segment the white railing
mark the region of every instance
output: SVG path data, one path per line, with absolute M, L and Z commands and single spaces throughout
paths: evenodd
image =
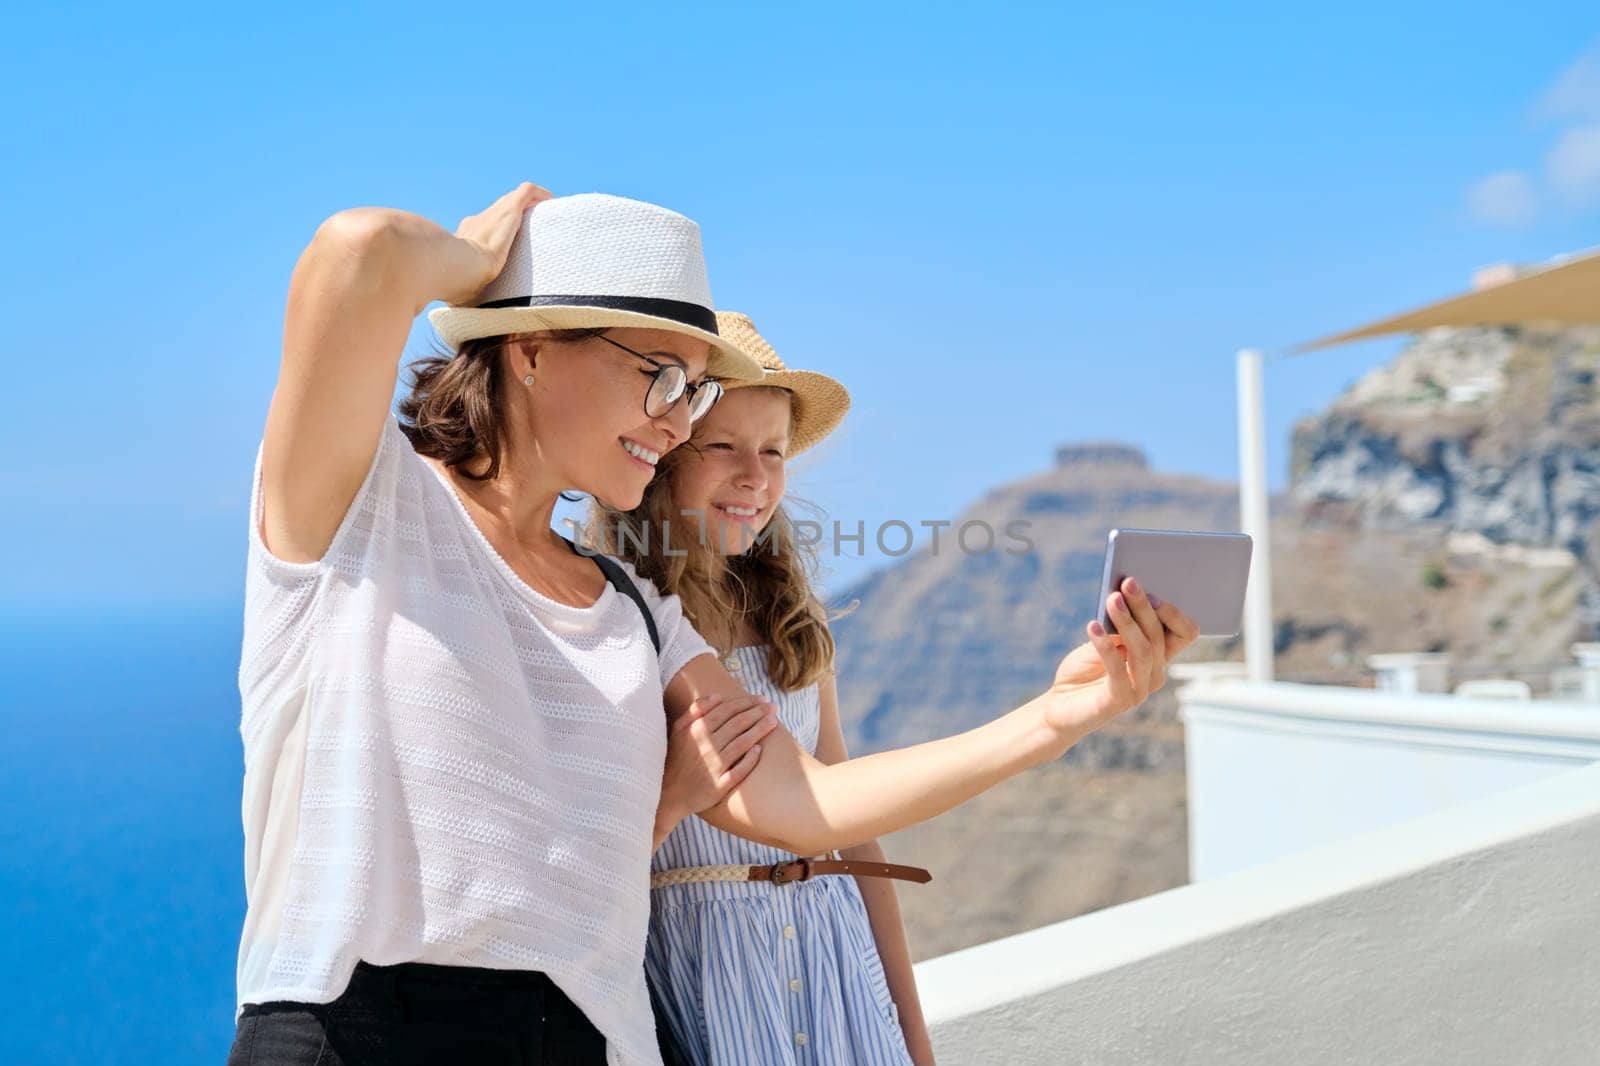
M 1522 702 L 1303 684 L 1197 680 L 1177 692 L 1186 729 L 1190 880 L 1199 881 L 1512 788 L 1600 760 L 1600 705 L 1549 701 Z
M 947 1064 L 1146 1066 L 1178 1064 L 1340 1066 L 1352 1064 L 1594 1064 L 1600 1040 L 1600 766 L 1593 766 L 1256 867 L 921 963 L 916 974 L 939 1060 Z

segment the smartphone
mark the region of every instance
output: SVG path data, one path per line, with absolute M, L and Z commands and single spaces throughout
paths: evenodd
M 1135 578 L 1148 594 L 1174 604 L 1196 622 L 1203 637 L 1233 637 L 1240 632 L 1253 543 L 1247 534 L 1116 528 L 1109 531 L 1098 603 L 1098 619 L 1107 632 L 1117 632 L 1107 613 L 1106 599 L 1129 576 Z

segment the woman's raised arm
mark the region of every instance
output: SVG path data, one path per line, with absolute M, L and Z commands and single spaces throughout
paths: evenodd
M 1131 579 L 1108 598 L 1108 609 L 1119 633 L 1111 637 L 1095 622 L 1087 627 L 1089 640 L 1062 660 L 1053 683 L 1041 695 L 985 725 L 948 738 L 828 765 L 811 756 L 781 727 L 764 739 L 760 765 L 720 803 L 698 813 L 717 828 L 805 856 L 852 846 L 936 816 L 1029 767 L 1057 758 L 1079 739 L 1141 702 L 1164 684 L 1166 661 L 1197 639 L 1198 627 L 1172 604 L 1153 604 Z M 701 656 L 684 667 L 667 688 L 668 715 L 681 714 L 695 698 L 706 694 L 743 695 L 743 691 L 713 656 Z
M 323 222 L 296 265 L 289 289 L 280 372 L 267 417 L 262 458 L 263 539 L 275 555 L 293 563 L 315 561 L 326 552 L 372 461 L 396 386 L 399 359 L 414 318 L 430 301 L 465 302 L 498 275 L 526 211 L 550 193 L 526 183 L 506 194 L 483 212 L 463 220 L 455 235 L 418 215 L 382 208 L 358 208 L 339 212 Z

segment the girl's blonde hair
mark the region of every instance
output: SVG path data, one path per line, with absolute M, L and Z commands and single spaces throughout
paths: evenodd
M 595 499 L 585 539 L 598 549 L 628 561 L 664 595 L 678 595 L 687 618 L 721 656 L 732 652 L 741 619 L 768 645 L 768 675 L 779 689 L 790 692 L 807 686 L 834 671 L 835 645 L 821 605 L 812 591 L 811 575 L 815 567 L 814 551 L 798 543 L 790 516 L 781 502 L 756 544 L 724 561 L 719 548 L 709 540 L 703 516 L 682 513 L 674 493 L 675 477 L 696 447 L 692 440 L 662 456 L 655 476 L 637 507 L 623 512 Z

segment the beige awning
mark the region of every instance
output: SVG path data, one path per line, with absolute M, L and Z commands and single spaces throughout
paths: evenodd
M 1296 351 L 1305 351 L 1382 335 L 1417 332 L 1440 326 L 1466 326 L 1537 322 L 1568 324 L 1600 324 L 1600 251 L 1531 271 L 1507 281 L 1440 301 L 1415 310 L 1297 346 Z

